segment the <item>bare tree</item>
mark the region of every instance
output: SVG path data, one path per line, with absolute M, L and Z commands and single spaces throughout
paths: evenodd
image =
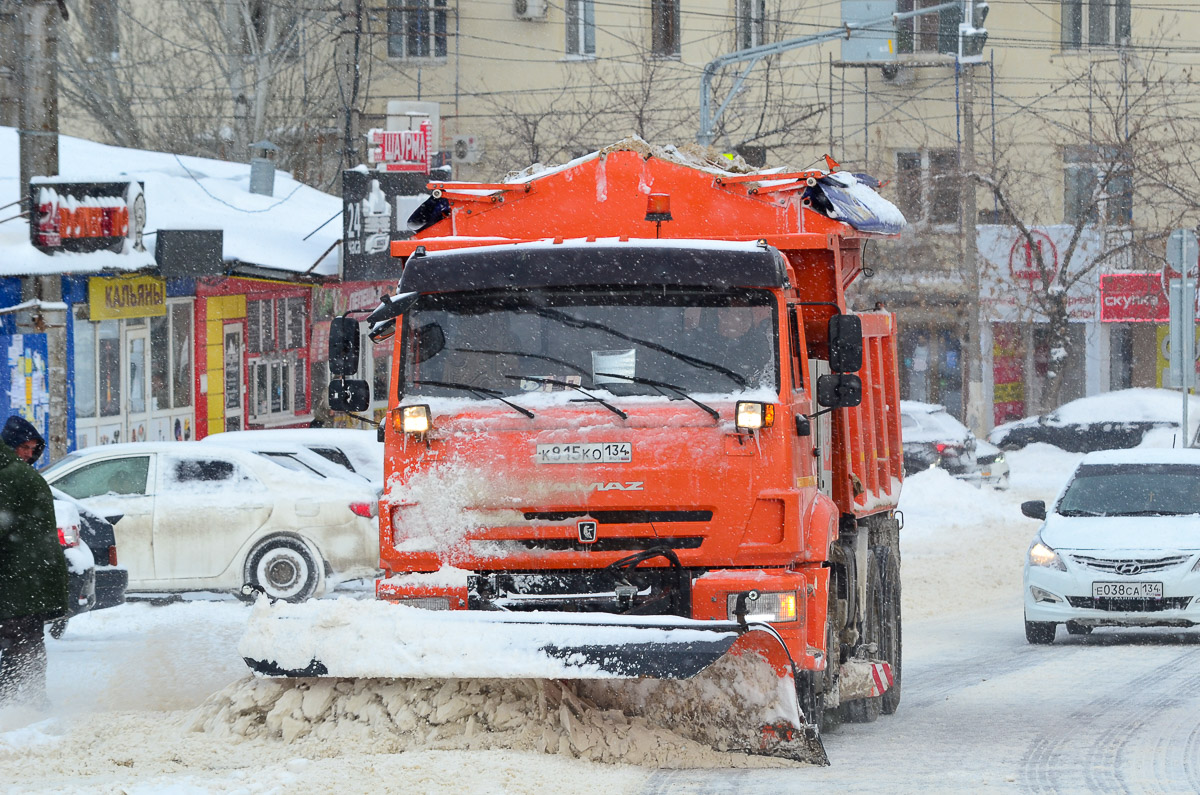
M 281 164 L 302 163 L 310 181 L 325 183 L 337 169 L 338 148 L 327 144 L 339 111 L 331 43 L 340 21 L 334 4 L 298 4 L 281 0 L 193 0 L 130 8 L 113 0 L 67 0 L 72 6 L 72 25 L 60 49 L 63 97 L 86 114 L 112 142 L 125 146 L 157 148 L 245 161 L 251 143 L 267 137 L 285 144 Z M 318 146 L 324 166 L 313 164 L 313 146 Z
M 1101 268 L 1162 266 L 1165 239 L 1173 228 L 1194 225 L 1200 215 L 1200 172 L 1190 154 L 1200 131 L 1193 109 L 1181 108 L 1182 85 L 1190 83 L 1190 74 L 1169 63 L 1164 52 L 1145 47 L 1138 54 L 1122 49 L 1114 59 L 1083 64 L 1027 108 L 1020 118 L 1025 142 L 1013 142 L 996 168 L 965 175 L 991 193 L 1002 214 L 1028 248 L 1032 270 L 1028 309 L 1048 324 L 1050 358 L 1045 395 L 1052 406 L 1061 403 L 1066 361 L 1074 355 L 1070 324 L 1070 294 L 1093 279 Z M 1030 158 L 1029 131 L 1057 143 L 1063 154 L 1063 169 Z M 1065 241 L 1052 259 L 1038 239 L 1052 226 Z M 1064 187 L 1061 215 L 1055 196 L 1061 173 Z

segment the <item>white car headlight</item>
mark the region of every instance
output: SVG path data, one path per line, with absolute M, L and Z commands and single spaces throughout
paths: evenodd
M 1034 542 L 1028 550 L 1028 560 L 1030 565 L 1056 569 L 1062 571 L 1066 571 L 1065 565 L 1057 552 L 1038 538 Z

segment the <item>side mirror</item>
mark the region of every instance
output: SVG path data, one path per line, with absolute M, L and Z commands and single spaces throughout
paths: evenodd
M 858 316 L 850 314 L 838 314 L 830 317 L 828 333 L 829 361 L 831 371 L 835 373 L 856 373 L 862 368 L 863 352 L 863 344 L 861 320 Z
M 416 329 L 413 347 L 413 359 L 414 363 L 425 361 L 434 356 L 445 348 L 445 332 L 439 324 L 431 322 Z
M 357 321 L 348 317 L 336 317 L 331 320 L 329 335 L 329 368 L 332 375 L 337 376 L 353 375 L 357 372 L 359 365 L 360 349 L 359 326 Z
M 1046 519 L 1046 505 L 1044 501 L 1040 500 L 1025 501 L 1021 505 L 1021 511 L 1023 515 L 1030 518 L 1042 520 Z
M 338 379 L 330 381 L 328 389 L 328 402 L 331 410 L 345 412 L 360 412 L 366 410 L 370 403 L 370 388 L 366 381 Z
M 819 405 L 829 408 L 845 408 L 859 406 L 862 401 L 862 382 L 859 376 L 851 374 L 827 374 L 821 376 L 817 382 L 817 401 Z

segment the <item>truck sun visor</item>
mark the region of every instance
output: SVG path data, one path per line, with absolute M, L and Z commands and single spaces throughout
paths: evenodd
M 629 286 L 675 285 L 719 288 L 742 287 L 785 287 L 787 282 L 784 260 L 778 250 L 761 247 L 732 248 L 668 246 L 604 245 L 553 245 L 553 256 L 546 256 L 546 248 L 495 247 L 453 251 L 407 260 L 399 288 L 406 292 L 431 292 L 513 288 L 538 288 L 604 285 L 608 283 Z

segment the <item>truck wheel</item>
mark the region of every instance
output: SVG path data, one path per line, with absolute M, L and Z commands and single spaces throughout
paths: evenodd
M 49 634 L 55 639 L 60 639 L 65 633 L 68 623 L 68 619 L 59 619 L 52 622 L 49 627 Z
M 246 582 L 261 589 L 269 599 L 293 602 L 302 602 L 312 597 L 321 581 L 322 573 L 306 544 L 298 539 L 289 537 L 275 537 L 268 540 L 255 549 L 247 559 L 245 578 Z
M 884 714 L 895 714 L 901 698 L 902 660 L 901 602 L 901 583 L 899 562 L 888 548 L 879 551 L 887 557 L 881 564 L 883 571 L 883 595 L 881 637 L 879 642 L 880 656 L 890 664 L 894 684 L 882 695 L 881 708 Z
M 1041 645 L 1047 645 L 1053 643 L 1057 625 L 1052 622 L 1032 622 L 1026 619 L 1024 622 L 1026 639 L 1030 644 Z
M 825 693 L 823 684 L 825 677 L 825 671 L 799 671 L 796 683 L 798 701 L 804 719 L 809 725 L 816 726 L 820 732 L 824 719 L 824 701 Z

